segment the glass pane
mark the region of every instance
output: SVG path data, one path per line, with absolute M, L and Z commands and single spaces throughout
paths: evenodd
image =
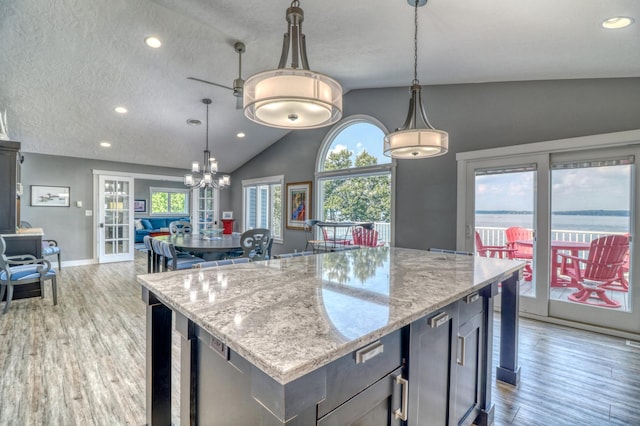
M 390 242 L 391 185 L 391 176 L 389 172 L 384 174 L 341 179 L 328 179 L 320 182 L 320 189 L 322 196 L 319 220 L 332 221 L 374 222 L 375 228 L 378 232 L 378 242 Z
M 514 171 L 509 170 L 495 171 L 491 174 L 480 172 L 476 174 L 475 187 L 475 248 L 480 256 L 518 259 L 527 262 L 523 278 L 520 284 L 520 296 L 536 298 L 535 280 L 533 278 L 534 254 L 534 203 L 536 170 Z
M 378 164 L 384 164 L 392 162 L 390 158 L 383 155 L 383 146 L 382 142 L 385 135 L 382 130 L 373 124 L 362 122 L 357 122 L 346 127 L 337 134 L 333 140 L 328 150 L 324 163 L 321 167 L 321 171 L 353 168 Z
M 631 289 L 629 282 L 630 259 L 628 241 L 630 231 L 631 185 L 632 165 L 615 162 L 605 162 L 597 163 L 586 162 L 552 170 L 551 215 L 551 254 L 550 299 L 625 311 L 630 311 Z

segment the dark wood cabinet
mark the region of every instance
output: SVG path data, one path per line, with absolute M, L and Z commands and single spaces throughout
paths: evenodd
M 11 141 L 0 141 L 0 234 L 12 234 L 16 232 L 16 228 L 19 224 L 19 220 L 17 212 L 17 204 L 16 189 L 18 181 L 19 171 L 19 163 L 18 158 L 20 147 L 20 143 Z
M 483 361 L 483 345 L 486 322 L 484 297 L 479 293 L 474 293 L 432 314 L 415 322 L 410 327 L 410 339 L 408 372 L 409 384 L 409 426 L 421 426 L 428 419 L 427 424 L 437 426 L 471 425 L 481 413 L 483 388 L 481 382 Z

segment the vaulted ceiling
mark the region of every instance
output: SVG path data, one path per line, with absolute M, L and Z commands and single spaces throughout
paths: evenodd
M 0 111 L 6 109 L 10 139 L 21 141 L 25 152 L 29 152 L 185 168 L 195 159 L 201 159 L 205 141 L 205 126 L 188 126 L 187 119 L 206 120 L 202 98 L 211 97 L 210 144 L 222 171 L 231 172 L 283 136 L 287 131 L 259 126 L 245 118 L 230 90 L 186 79 L 195 77 L 231 86 L 238 73 L 238 58 L 233 46 L 237 40 L 246 43 L 242 76 L 277 67 L 286 26 L 285 11 L 291 1 L 219 0 L 2 0 L 0 11 Z M 613 16 L 630 16 L 640 21 L 640 2 L 636 0 L 541 0 L 533 2 L 506 0 L 431 0 L 419 10 L 419 81 L 424 85 L 532 80 L 626 77 L 640 77 L 640 22 L 621 30 L 604 30 L 602 21 Z M 311 69 L 327 74 L 338 80 L 346 91 L 354 89 L 409 86 L 413 75 L 413 8 L 404 0 L 301 0 L 305 16 L 303 25 Z M 150 49 L 143 40 L 153 34 L 163 42 L 160 49 Z M 129 109 L 127 114 L 115 114 L 114 107 L 122 105 Z M 111 149 L 100 148 L 100 141 L 111 141 Z M 242 139 L 235 137 L 240 130 L 247 135 Z

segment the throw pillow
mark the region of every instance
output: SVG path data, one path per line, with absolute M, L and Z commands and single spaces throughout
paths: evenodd
M 140 230 L 144 229 L 144 227 L 141 222 L 141 219 L 134 219 L 134 224 L 135 230 Z
M 146 219 L 142 219 L 141 222 L 144 227 L 144 229 L 154 229 L 150 221 Z

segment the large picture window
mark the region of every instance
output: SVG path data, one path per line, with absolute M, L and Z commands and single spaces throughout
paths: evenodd
M 391 159 L 383 155 L 383 140 L 385 133 L 382 126 L 372 118 L 359 116 L 345 121 L 332 130 L 327 136 L 319 152 L 317 168 L 318 208 L 316 218 L 325 221 L 334 221 L 373 222 L 378 233 L 378 241 L 391 244 L 392 163 Z
M 189 195 L 187 189 L 169 188 L 163 188 L 151 187 L 150 190 L 151 205 L 150 212 L 151 215 L 189 215 Z
M 270 230 L 274 241 L 283 242 L 283 176 L 268 177 L 248 180 L 243 180 L 243 207 L 244 217 L 243 230 L 259 228 L 265 228 Z

